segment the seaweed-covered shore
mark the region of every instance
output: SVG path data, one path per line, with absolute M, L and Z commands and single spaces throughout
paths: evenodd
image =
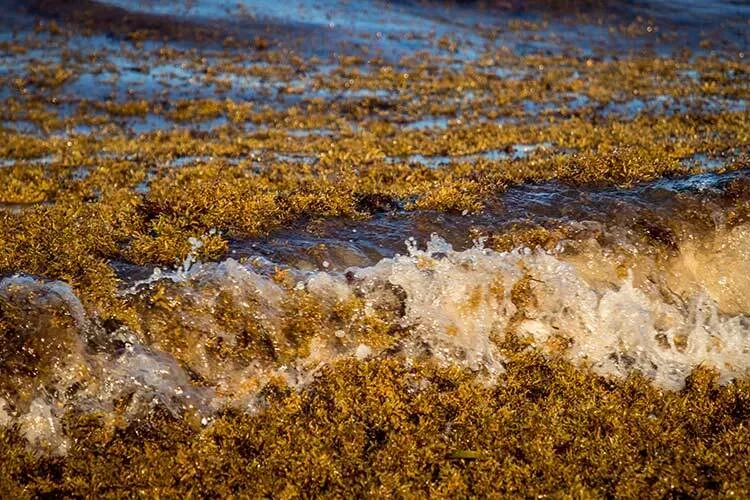
M 750 132 L 747 9 L 730 3 L 685 4 L 685 12 L 612 2 L 458 3 L 356 2 L 357 7 L 300 1 L 295 16 L 265 1 L 220 8 L 215 3 L 17 2 L 7 0 L 0 42 L 0 492 L 5 496 L 250 495 L 254 496 L 385 495 L 746 496 L 750 491 L 750 378 Z

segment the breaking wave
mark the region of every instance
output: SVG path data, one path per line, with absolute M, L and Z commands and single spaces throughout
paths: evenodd
M 189 257 L 180 269 L 168 272 L 155 270 L 151 277 L 120 292 L 127 307 L 123 320 L 104 319 L 104 314 L 87 312 L 69 285 L 25 276 L 8 277 L 0 282 L 0 304 L 7 326 L 1 354 L 0 425 L 17 424 L 30 443 L 47 452 L 65 454 L 68 444 L 61 429 L 66 411 L 100 412 L 114 424 L 125 422 L 158 405 L 208 426 L 214 413 L 226 405 L 253 411 L 264 407 L 263 387 L 276 379 L 298 389 L 307 385 L 321 368 L 343 358 L 400 357 L 406 362 L 429 360 L 474 371 L 483 383 L 492 383 L 504 369 L 503 343 L 511 336 L 551 356 L 561 356 L 602 376 L 623 377 L 637 370 L 663 389 L 680 390 L 690 372 L 700 365 L 715 369 L 723 382 L 748 374 L 750 361 L 750 226 L 717 230 L 705 238 L 687 238 L 672 252 L 645 252 L 631 245 L 601 246 L 595 238 L 561 242 L 550 251 L 520 247 L 506 253 L 487 249 L 480 240 L 468 250 L 457 251 L 435 234 L 422 250 L 414 240 L 407 241 L 408 254 L 382 260 L 375 265 L 338 272 L 307 272 L 259 258 L 202 264 Z

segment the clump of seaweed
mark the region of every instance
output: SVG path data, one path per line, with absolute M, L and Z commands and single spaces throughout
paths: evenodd
M 33 456 L 15 429 L 0 429 L 4 491 L 40 494 L 121 494 L 146 489 L 166 494 L 253 494 L 289 496 L 304 494 L 395 494 L 406 491 L 422 495 L 553 494 L 564 491 L 590 495 L 744 495 L 750 487 L 746 478 L 748 432 L 745 424 L 750 411 L 747 382 L 742 380 L 720 387 L 711 371 L 697 369 L 682 392 L 659 391 L 638 375 L 619 381 L 606 380 L 562 362 L 524 350 L 513 352 L 506 372 L 492 389 L 478 384 L 470 373 L 418 364 L 408 368 L 396 360 L 348 361 L 327 369 L 306 392 L 290 392 L 281 384 L 264 392 L 268 408 L 257 415 L 228 410 L 202 429 L 157 408 L 147 417 L 123 428 L 108 427 L 95 415 L 70 416 L 64 426 L 72 444 L 66 459 Z

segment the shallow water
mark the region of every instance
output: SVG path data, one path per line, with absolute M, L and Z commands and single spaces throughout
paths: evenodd
M 268 238 L 236 240 L 232 246 L 232 255 L 236 257 L 263 256 L 273 261 L 305 269 L 323 270 L 323 262 L 327 262 L 330 269 L 341 271 L 352 265 L 375 265 L 379 260 L 403 253 L 405 241 L 411 238 L 421 242 L 428 241 L 434 232 L 458 250 L 470 249 L 478 236 L 507 231 L 515 226 L 538 225 L 549 227 L 571 224 L 590 225 L 592 229 L 610 224 L 627 232 L 639 224 L 660 224 L 667 221 L 678 222 L 682 213 L 698 207 L 720 225 L 728 202 L 722 198 L 728 184 L 748 178 L 747 169 L 725 174 L 709 173 L 671 179 L 662 179 L 627 189 L 597 188 L 583 189 L 552 183 L 511 188 L 498 196 L 485 211 L 475 214 L 455 214 L 439 212 L 404 212 L 395 207 L 366 221 L 339 219 L 326 220 L 311 226 L 307 224 L 276 232 Z
M 418 204 L 456 179 L 486 189 L 482 168 L 503 175 L 547 160 L 608 157 L 613 152 L 603 134 L 623 134 L 614 150 L 647 147 L 621 131 L 639 120 L 687 117 L 699 122 L 716 116 L 747 117 L 748 5 L 736 2 L 616 2 L 581 16 L 531 3 L 329 1 L 265 2 L 83 2 L 88 20 L 71 3 L 5 1 L 0 64 L 3 133 L 48 140 L 39 151 L 8 147 L 0 164 L 7 185 L 0 203 L 2 221 L 73 202 L 72 216 L 55 229 L 81 222 L 76 203 L 105 205 L 108 188 L 133 192 L 144 217 L 135 234 L 95 252 L 95 259 L 117 278 L 117 288 L 89 301 L 78 270 L 52 266 L 34 275 L 23 272 L 25 261 L 1 268 L 0 295 L 4 344 L 0 351 L 0 427 L 16 424 L 31 445 L 50 454 L 65 454 L 71 445 L 63 428 L 64 415 L 81 410 L 133 422 L 159 405 L 176 416 L 197 416 L 204 426 L 224 407 L 261 411 L 260 392 L 273 379 L 303 391 L 323 369 L 343 359 L 393 358 L 465 369 L 490 386 L 506 368 L 498 344 L 515 334 L 548 357 L 556 354 L 603 377 L 625 378 L 638 371 L 659 388 L 680 391 L 693 369 L 710 366 L 724 383 L 749 376 L 750 364 L 750 245 L 747 131 L 738 130 L 729 148 L 703 128 L 700 142 L 675 136 L 657 143 L 675 167 L 639 178 L 637 156 L 624 175 L 585 180 L 536 172 L 489 185 L 477 208 Z M 350 212 L 303 210 L 249 234 L 217 218 L 216 226 L 203 227 L 204 205 L 187 203 L 171 214 L 157 196 L 184 181 L 184 189 L 205 180 L 202 168 L 231 171 L 236 182 L 268 174 L 278 195 L 299 171 L 336 188 L 340 169 L 382 176 Z M 131 246 L 171 230 L 174 219 L 187 254 L 165 266 L 132 252 Z M 594 144 L 575 136 L 535 137 L 532 133 L 561 124 L 591 128 Z M 478 126 L 529 127 L 506 142 L 465 131 Z M 226 251 L 214 260 L 199 257 L 213 236 L 226 239 Z M 414 171 L 400 191 L 389 192 L 388 169 Z M 51 264 L 71 249 L 55 243 L 35 246 Z M 139 39 L 130 28 L 151 29 L 164 36 Z M 262 198 L 248 191 L 226 205 Z M 106 300 L 124 305 L 120 317 L 107 309 Z M 80 142 L 94 144 L 89 152 L 72 148 Z M 119 23 L 125 12 L 131 14 L 127 31 Z M 171 144 L 167 134 L 184 133 Z M 437 147 L 453 133 L 454 143 Z
M 558 242 L 549 250 L 521 246 L 500 252 L 484 248 L 482 241 L 460 252 L 435 234 L 426 243 L 410 238 L 398 254 L 377 259 L 391 250 L 373 241 L 346 244 L 334 238 L 311 241 L 293 237 L 287 247 L 274 240 L 263 244 L 263 250 L 286 261 L 284 283 L 273 278 L 281 262 L 253 256 L 214 263 L 198 263 L 190 255 L 179 269 L 154 272 L 119 292 L 137 309 L 136 328 L 102 322 L 89 314 L 67 284 L 17 276 L 0 281 L 0 298 L 16 320 L 32 326 L 17 330 L 11 341 L 25 347 L 21 352 L 4 354 L 5 367 L 26 365 L 3 385 L 12 405 L 2 415 L 19 423 L 28 440 L 54 453 L 64 453 L 68 444 L 61 432 L 61 419 L 67 409 L 110 411 L 126 397 L 125 418 L 135 418 L 157 403 L 177 414 L 197 414 L 207 422 L 217 409 L 230 405 L 253 411 L 257 395 L 267 381 L 281 376 L 293 387 L 304 388 L 324 366 L 348 357 L 360 359 L 386 355 L 466 367 L 489 382 L 504 369 L 504 360 L 495 344 L 509 329 L 529 337 L 534 348 L 553 352 L 565 345 L 565 357 L 602 375 L 621 377 L 638 370 L 664 389 L 681 389 L 692 370 L 699 366 L 715 368 L 724 382 L 746 374 L 750 368 L 750 307 L 745 292 L 750 274 L 750 228 L 744 225 L 703 235 L 687 232 L 666 243 L 668 251 L 640 241 L 631 229 L 588 221 L 574 225 L 581 234 Z M 312 301 L 319 329 L 309 341 L 309 350 L 298 351 L 289 337 L 299 307 Z M 319 269 L 294 260 L 315 244 L 321 246 Z M 372 235 L 374 227 L 360 228 L 353 231 Z M 375 331 L 390 331 L 384 338 Z

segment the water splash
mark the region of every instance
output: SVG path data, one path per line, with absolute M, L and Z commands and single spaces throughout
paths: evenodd
M 750 267 L 750 226 L 719 230 L 702 240 L 688 238 L 679 243 L 679 252 L 649 255 L 623 243 L 620 247 L 602 246 L 594 239 L 562 243 L 550 251 L 520 247 L 504 252 L 490 250 L 480 240 L 467 250 L 457 251 L 435 234 L 422 250 L 414 240 L 407 241 L 407 253 L 343 272 L 303 271 L 261 260 L 202 263 L 189 259 L 173 272 L 158 272 L 123 293 L 138 317 L 133 325 L 107 326 L 85 309 L 68 284 L 18 276 L 0 281 L 0 302 L 5 316 L 13 321 L 2 354 L 4 379 L 0 386 L 0 425 L 18 423 L 31 444 L 52 453 L 66 453 L 60 420 L 67 411 L 99 411 L 115 419 L 133 419 L 159 405 L 178 415 L 195 416 L 207 422 L 213 412 L 227 405 L 251 410 L 262 407 L 261 389 L 271 380 L 281 379 L 294 388 L 304 388 L 321 368 L 342 359 L 396 356 L 406 360 L 425 360 L 468 369 L 489 384 L 503 371 L 502 343 L 510 334 L 526 340 L 531 348 L 565 358 L 605 376 L 624 377 L 636 370 L 666 389 L 680 389 L 693 369 L 701 365 L 715 369 L 724 383 L 750 370 L 750 305 L 742 292 L 750 288 L 750 272 L 736 272 Z

